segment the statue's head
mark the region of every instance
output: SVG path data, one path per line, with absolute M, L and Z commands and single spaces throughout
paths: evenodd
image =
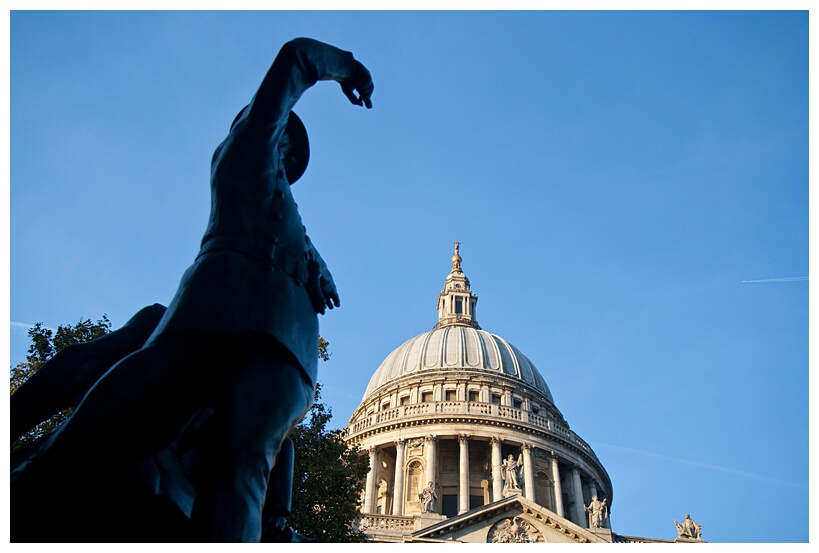
M 685 514 L 685 518 L 687 519 L 691 517 L 690 516 L 689 514 Z
M 305 172 L 309 159 L 309 142 L 306 129 L 300 118 L 291 109 L 284 133 L 279 142 L 280 149 L 287 179 L 290 185 L 294 184 Z M 237 115 L 231 125 L 232 130 L 249 106 L 245 106 Z
M 592 498 L 593 501 L 597 501 L 598 500 L 598 496 L 597 495 L 593 495 Z
M 283 161 L 287 178 L 290 185 L 294 184 L 304 173 L 307 167 L 309 159 L 309 143 L 306 129 L 300 118 L 291 110 L 285 130 L 285 132 L 280 142 L 280 148 L 282 152 Z

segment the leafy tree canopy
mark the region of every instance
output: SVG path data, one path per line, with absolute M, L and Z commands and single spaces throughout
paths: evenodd
M 74 325 L 60 325 L 55 332 L 39 323 L 35 324 L 28 332 L 32 342 L 29 348 L 26 361 L 21 363 L 10 369 L 10 393 L 12 394 L 30 377 L 58 352 L 70 345 L 85 342 L 102 336 L 111 331 L 111 323 L 105 313 L 102 318 L 93 323 L 90 319 L 81 319 Z M 41 437 L 50 433 L 64 420 L 70 415 L 72 409 L 65 409 L 47 420 L 42 422 L 12 443 L 12 451 L 32 442 Z
M 358 449 L 349 447 L 342 438 L 342 430 L 326 430 L 332 415 L 331 409 L 320 401 L 320 384 L 316 391 L 315 402 L 309 413 L 290 435 L 294 443 L 295 454 L 291 516 L 287 521 L 300 534 L 323 543 L 364 542 L 364 534 L 353 528 L 353 521 L 359 513 L 361 499 L 369 466 L 367 458 L 359 456 Z

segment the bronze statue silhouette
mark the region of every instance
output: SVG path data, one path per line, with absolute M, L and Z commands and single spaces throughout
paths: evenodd
M 139 482 L 139 460 L 163 454 L 207 411 L 205 439 L 198 440 L 192 476 L 196 490 L 189 517 L 192 538 L 203 541 L 258 542 L 262 538 L 265 502 L 270 475 L 287 435 L 312 405 L 317 375 L 318 314 L 341 304 L 332 276 L 306 234 L 289 186 L 301 176 L 308 159 L 307 134 L 292 109 L 302 94 L 319 80 L 336 80 L 351 103 L 370 108 L 373 86 L 369 71 L 350 53 L 312 39 L 300 38 L 284 44 L 250 103 L 237 115 L 225 140 L 216 148 L 211 165 L 212 211 L 198 256 L 182 278 L 179 288 L 158 324 L 142 347 L 122 359 L 98 378 L 72 414 L 34 453 L 11 472 L 12 541 L 47 540 L 40 534 L 47 529 L 32 520 L 44 503 L 77 502 L 78 482 L 93 483 L 96 490 L 116 497 L 126 483 Z M 93 501 L 105 503 L 107 495 L 100 492 Z M 129 471 L 127 480 L 119 472 Z
M 189 522 L 197 486 L 192 474 L 197 458 L 197 445 L 207 440 L 207 422 L 212 413 L 212 408 L 203 409 L 172 444 L 151 457 L 136 460 L 130 468 L 134 482 L 130 482 L 107 504 L 69 512 L 49 513 L 47 509 L 38 509 L 36 520 L 39 541 L 74 541 L 189 542 L 197 539 Z M 75 408 L 98 379 L 122 358 L 140 349 L 156 328 L 166 309 L 165 305 L 155 304 L 142 309 L 122 327 L 92 341 L 70 345 L 54 355 L 10 397 L 11 437 L 12 442 L 42 421 L 67 408 Z M 288 542 L 311 541 L 295 532 L 286 524 L 290 515 L 294 457 L 293 443 L 286 437 L 270 475 L 264 507 L 262 542 Z M 41 439 L 12 451 L 10 464 L 13 469 L 43 444 Z M 126 491 L 135 485 L 142 485 L 143 490 Z M 84 486 L 83 494 L 88 495 L 92 486 Z M 104 520 L 113 513 L 113 519 Z

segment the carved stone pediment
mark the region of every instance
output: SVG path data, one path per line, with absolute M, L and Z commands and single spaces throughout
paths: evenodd
M 536 543 L 545 541 L 541 533 L 536 527 L 519 516 L 509 518 L 505 518 L 495 523 L 490 529 L 487 538 L 487 543 Z
M 404 541 L 427 542 L 499 543 L 589 543 L 612 542 L 611 535 L 596 534 L 521 496 L 513 496 L 445 520 L 416 532 Z

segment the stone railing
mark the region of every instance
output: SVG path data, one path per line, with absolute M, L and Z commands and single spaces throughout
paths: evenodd
M 397 537 L 411 533 L 415 530 L 415 521 L 414 517 L 390 515 L 370 514 L 363 514 L 357 521 L 357 526 L 360 530 L 370 534 L 393 534 Z
M 349 438 L 382 425 L 388 425 L 400 421 L 409 421 L 415 419 L 434 419 L 440 416 L 460 415 L 491 419 L 501 419 L 535 427 L 550 434 L 563 438 L 596 459 L 596 456 L 588 444 L 567 427 L 557 424 L 554 420 L 522 409 L 490 403 L 459 401 L 443 401 L 404 405 L 370 414 L 354 423 L 345 430 L 345 437 Z

